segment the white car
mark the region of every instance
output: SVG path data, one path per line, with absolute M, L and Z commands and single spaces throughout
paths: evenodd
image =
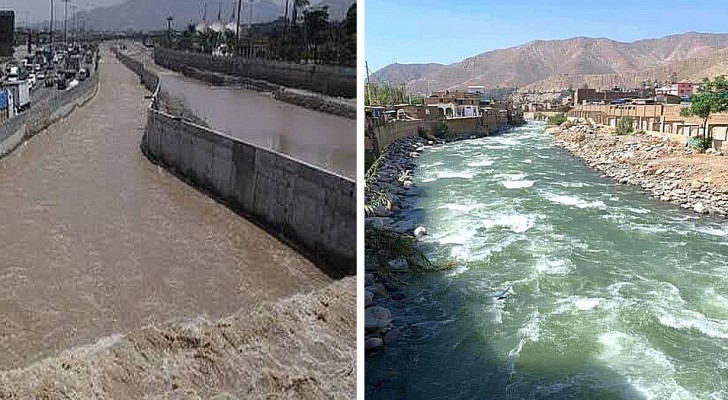
M 28 80 L 31 87 L 37 82 L 36 74 L 32 73 L 28 75 Z

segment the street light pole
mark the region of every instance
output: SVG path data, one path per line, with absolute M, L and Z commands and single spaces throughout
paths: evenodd
M 174 17 L 170 16 L 167 18 L 168 28 L 168 47 L 171 48 L 172 48 L 172 24 L 173 18 Z
M 67 25 L 68 3 L 72 0 L 60 0 L 63 1 L 65 4 L 65 8 L 64 27 L 64 41 L 67 45 Z
M 238 0 L 237 15 L 236 33 L 235 52 L 236 57 L 240 57 L 240 26 L 241 12 L 242 0 Z

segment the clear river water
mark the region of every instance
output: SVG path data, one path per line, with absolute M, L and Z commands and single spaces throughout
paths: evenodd
M 435 262 L 455 261 L 454 270 L 413 278 L 402 292 L 406 299 L 382 304 L 393 311 L 395 324 L 403 329 L 403 336 L 384 351 L 366 357 L 366 396 L 374 399 L 728 399 L 728 226 L 725 222 L 694 214 L 650 198 L 635 188 L 612 183 L 552 144 L 543 124 L 533 123 L 501 135 L 433 147 L 420 156 L 415 174 L 419 193 L 409 198 L 413 205 L 409 215 L 428 229 L 429 235 L 422 246 Z M 494 298 L 511 286 L 504 301 Z

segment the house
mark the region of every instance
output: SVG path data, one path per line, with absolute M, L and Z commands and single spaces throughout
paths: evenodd
M 479 109 L 481 100 L 480 94 L 455 91 L 447 91 L 443 92 L 436 92 L 425 98 L 425 102 L 427 106 L 433 106 L 438 108 L 440 112 L 448 118 L 475 117 L 479 117 L 480 113 Z
M 688 97 L 692 96 L 693 92 L 697 85 L 689 82 L 678 82 L 670 85 L 666 85 L 655 89 L 655 94 L 667 94 L 682 97 Z

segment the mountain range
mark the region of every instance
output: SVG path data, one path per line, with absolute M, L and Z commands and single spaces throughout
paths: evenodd
M 128 30 L 139 31 L 167 30 L 167 17 L 172 16 L 175 29 L 183 29 L 190 24 L 194 24 L 202 21 L 206 3 L 207 5 L 206 20 L 210 23 L 217 20 L 219 12 L 223 24 L 235 20 L 235 13 L 237 5 L 237 0 L 214 1 L 194 0 L 130 0 L 117 5 L 96 8 L 78 13 L 80 19 L 86 20 L 90 29 L 101 30 L 124 31 Z M 256 0 L 252 4 L 252 19 L 254 23 L 272 21 L 283 16 L 285 10 L 284 1 Z M 355 0 L 310 0 L 311 6 L 328 6 L 330 20 L 343 20 L 350 6 L 355 3 Z M 241 23 L 245 24 L 250 21 L 249 7 L 251 3 L 243 0 L 243 8 L 241 14 Z M 35 25 L 40 28 L 47 28 L 48 21 Z M 55 26 L 62 26 L 63 20 Z
M 375 82 L 385 82 L 395 85 L 406 84 L 410 90 L 416 93 L 425 93 L 429 90 L 462 89 L 468 86 L 503 87 L 517 87 L 522 90 L 555 91 L 580 87 L 585 84 L 593 88 L 607 88 L 615 86 L 635 86 L 646 80 L 667 80 L 674 74 L 681 80 L 698 80 L 704 77 L 728 73 L 728 34 L 718 34 L 689 32 L 655 39 L 646 39 L 628 43 L 602 38 L 578 37 L 564 40 L 532 41 L 516 47 L 489 51 L 449 65 L 433 64 L 391 64 L 375 72 L 370 79 Z

